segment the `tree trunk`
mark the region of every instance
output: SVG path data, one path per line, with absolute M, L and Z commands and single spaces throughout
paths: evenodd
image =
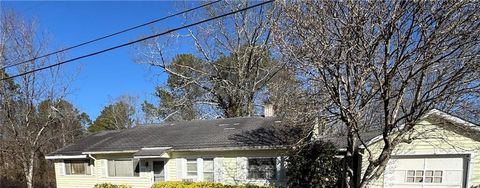
M 354 156 L 356 149 L 355 150 L 357 140 L 354 134 L 355 129 L 354 131 L 353 127 L 350 127 L 347 134 L 347 149 L 345 159 L 345 164 L 346 162 L 345 169 L 345 187 L 348 188 L 353 188 L 354 186 L 355 165 L 354 160 Z
M 35 153 L 33 152 L 31 152 L 27 163 L 26 164 L 24 168 L 26 168 L 25 173 L 25 177 L 27 188 L 33 188 L 33 175 L 34 161 Z

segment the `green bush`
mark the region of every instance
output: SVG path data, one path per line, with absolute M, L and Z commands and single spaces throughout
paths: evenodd
M 340 168 L 338 168 L 340 165 L 339 161 L 335 156 L 338 151 L 332 143 L 318 141 L 313 142 L 307 142 L 296 148 L 293 148 L 290 152 L 287 159 L 287 168 L 286 174 L 288 179 L 286 184 L 290 187 L 319 187 L 330 188 L 337 187 L 337 182 Z
M 122 184 L 118 185 L 109 183 L 100 183 L 102 184 L 97 184 L 92 188 L 132 188 L 132 186 L 130 185 Z
M 272 188 L 274 187 L 270 187 L 251 185 L 225 185 L 220 183 L 206 182 L 186 182 L 174 181 L 170 181 L 168 182 L 163 182 L 154 184 L 151 188 Z

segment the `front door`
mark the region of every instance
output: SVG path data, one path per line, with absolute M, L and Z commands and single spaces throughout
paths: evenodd
M 154 180 L 155 183 L 163 181 L 165 181 L 165 175 L 164 168 L 165 162 L 163 161 L 153 161 Z

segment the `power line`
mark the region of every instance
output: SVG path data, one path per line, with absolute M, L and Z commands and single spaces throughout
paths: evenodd
M 187 28 L 207 22 L 214 20 L 231 15 L 251 9 L 266 4 L 274 2 L 276 0 L 271 0 L 267 1 L 250 6 L 241 9 L 210 18 L 197 22 L 180 27 L 179 27 L 172 29 L 153 35 L 139 39 L 126 43 L 112 47 L 99 51 L 81 56 L 61 62 L 57 63 L 47 66 L 32 70 L 12 76 L 0 79 L 2 80 L 6 80 L 10 79 L 29 74 L 35 72 L 47 69 L 61 65 L 67 63 L 88 57 L 96 55 L 110 51 L 119 48 L 127 46 L 143 41 L 161 36 L 169 33 Z
M 67 51 L 76 48 L 92 43 L 111 37 L 142 27 L 161 21 L 183 14 L 202 8 L 219 2 L 222 0 L 216 0 L 202 5 L 173 14 L 160 18 L 135 26 L 126 29 L 110 34 L 94 39 L 75 45 L 45 54 L 28 60 L 9 65 L 5 66 L 1 68 L 0 69 L 4 69 L 19 65 L 33 61 L 53 55 L 59 53 Z

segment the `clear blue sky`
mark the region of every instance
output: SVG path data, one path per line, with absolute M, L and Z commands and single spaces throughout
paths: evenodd
M 90 1 L 64 2 L 51 1 L 47 2 L 33 1 L 1 1 L 3 8 L 12 9 L 26 19 L 35 19 L 38 23 L 38 31 L 47 32 L 49 37 L 49 46 L 53 50 L 79 43 L 132 26 L 165 16 L 184 8 L 186 3 L 169 1 L 159 2 L 155 1 L 135 2 L 113 1 L 96 2 Z M 88 113 L 93 120 L 98 116 L 103 107 L 110 101 L 121 95 L 129 95 L 139 97 L 140 101 L 146 100 L 154 100 L 153 94 L 155 86 L 163 81 L 166 77 L 162 70 L 143 64 L 136 64 L 133 59 L 135 51 L 132 47 L 127 47 L 64 65 L 65 74 L 73 75 L 77 72 L 70 87 L 72 93 L 66 98 L 82 111 Z M 132 40 L 152 33 L 152 28 L 147 27 L 137 30 L 109 39 L 68 52 L 66 59 Z M 179 26 L 184 19 L 180 17 L 158 23 L 154 25 L 157 29 L 164 30 Z M 187 41 L 184 45 L 176 47 L 178 53 L 190 52 L 194 49 Z M 197 5 L 201 2 L 188 2 L 189 6 Z M 163 75 L 158 78 L 157 74 Z

